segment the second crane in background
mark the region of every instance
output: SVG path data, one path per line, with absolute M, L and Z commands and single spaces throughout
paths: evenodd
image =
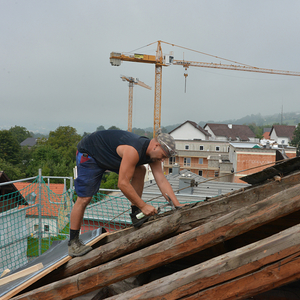
M 128 111 L 128 131 L 131 132 L 132 132 L 132 120 L 133 102 L 133 88 L 134 84 L 137 85 L 138 85 L 151 90 L 151 87 L 147 85 L 143 82 L 136 78 L 122 75 L 120 76 L 123 81 L 128 81 L 129 83 L 129 92 Z

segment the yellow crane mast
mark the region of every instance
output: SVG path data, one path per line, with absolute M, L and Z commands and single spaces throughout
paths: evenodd
M 178 65 L 182 66 L 186 69 L 191 66 L 196 67 L 200 67 L 221 69 L 254 72 L 273 74 L 283 75 L 300 76 L 300 72 L 287 71 L 261 68 L 250 66 L 243 64 L 241 65 L 231 64 L 211 63 L 181 60 L 174 60 L 174 57 L 171 55 L 163 55 L 161 43 L 165 43 L 174 46 L 176 45 L 161 41 L 157 41 L 157 46 L 156 55 L 136 54 L 129 54 L 131 55 L 115 52 L 111 52 L 110 57 L 110 62 L 112 66 L 120 66 L 122 61 L 145 63 L 155 64 L 155 83 L 154 106 L 154 116 L 153 137 L 155 137 L 158 130 L 161 126 L 161 104 L 162 70 L 162 66 Z M 185 78 L 187 75 L 185 73 Z
M 140 86 L 151 90 L 151 87 L 146 84 L 138 79 L 139 78 L 130 77 L 122 75 L 120 76 L 123 81 L 128 81 L 129 83 L 129 92 L 128 111 L 128 131 L 131 132 L 132 132 L 132 120 L 133 102 L 133 89 L 134 85 L 138 85 Z

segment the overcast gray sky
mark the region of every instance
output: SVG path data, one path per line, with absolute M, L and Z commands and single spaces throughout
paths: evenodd
M 154 89 L 155 67 L 149 64 L 123 62 L 120 67 L 112 67 L 109 62 L 110 52 L 135 52 L 155 55 L 156 44 L 146 45 L 160 40 L 242 63 L 257 67 L 300 72 L 300 20 L 300 0 L 187 0 L 183 1 L 175 0 L 96 0 L 0 0 L 0 102 L 0 129 L 7 129 L 15 125 L 23 126 L 32 131 L 54 130 L 59 126 L 71 125 L 81 133 L 94 131 L 100 124 L 107 128 L 114 125 L 126 130 L 128 119 L 128 84 L 120 80 L 120 75 L 136 77 L 152 87 L 152 91 L 138 86 L 134 86 L 133 107 L 133 127 L 145 128 L 153 126 Z M 177 66 L 163 67 L 162 90 L 162 126 L 181 123 L 190 120 L 195 122 L 212 120 L 217 121 L 240 118 L 250 114 L 270 115 L 281 112 L 282 105 L 284 112 L 300 111 L 300 77 L 254 73 L 193 67 L 188 69 L 187 92 L 184 92 L 184 68 Z M 229 62 L 164 44 L 161 48 L 166 55 L 172 50 L 176 59 L 225 63 Z

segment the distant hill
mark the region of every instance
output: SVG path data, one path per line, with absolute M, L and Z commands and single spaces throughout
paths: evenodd
M 242 118 L 238 119 L 231 119 L 220 121 L 215 121 L 211 120 L 205 121 L 199 121 L 197 124 L 203 127 L 208 123 L 230 124 L 243 125 L 247 125 L 254 124 L 257 126 L 262 126 L 271 127 L 275 124 L 292 125 L 298 125 L 300 122 L 300 112 L 294 112 L 290 113 L 277 114 L 264 116 L 260 114 L 253 115 L 248 115 Z M 171 125 L 163 126 L 163 132 L 169 132 L 178 127 L 181 123 Z M 152 127 L 142 129 L 148 132 L 152 132 Z M 192 121 L 197 122 L 197 120 L 189 120 Z

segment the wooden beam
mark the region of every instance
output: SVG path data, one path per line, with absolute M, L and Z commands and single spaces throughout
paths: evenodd
M 143 227 L 139 229 L 134 229 L 134 231 L 108 244 L 95 249 L 83 256 L 74 258 L 38 282 L 39 286 L 47 284 L 74 275 L 103 263 L 107 262 L 142 248 L 160 240 L 178 229 L 180 225 L 181 219 L 181 214 L 177 211 L 172 215 L 161 219 L 157 222 L 154 222 L 151 226 Z
M 10 272 L 10 269 L 5 269 L 1 275 L 0 278 L 3 277 Z
M 2 295 L 1 300 L 6 300 L 21 292 L 25 289 L 51 272 L 60 266 L 72 259 L 72 257 L 68 255 L 66 256 L 65 256 L 49 267 L 45 267 L 44 269 L 39 271 L 37 275 L 32 277 L 28 280 L 16 288 L 12 290 L 11 290 L 3 296 Z M 109 234 L 110 233 L 104 233 L 100 235 L 94 238 L 94 239 L 87 243 L 89 245 L 93 245 L 93 243 L 100 240 Z
M 43 264 L 41 263 L 37 263 L 39 264 L 34 265 L 16 273 L 9 275 L 1 279 L 0 280 L 0 286 L 8 283 L 12 281 L 28 275 L 32 273 L 36 272 L 42 269 L 43 268 Z
M 253 204 L 273 195 L 283 190 L 288 189 L 300 183 L 300 172 L 283 177 L 281 182 L 270 181 L 258 186 L 250 187 L 236 191 L 224 196 L 220 196 L 216 199 L 212 199 L 207 202 L 201 202 L 191 209 L 182 210 L 182 223 L 177 233 L 181 233 L 191 229 L 208 222 L 209 221 L 215 219 L 245 206 Z
M 128 255 L 78 274 L 40 288 L 15 298 L 17 299 L 57 299 L 67 299 L 85 294 L 89 292 L 108 285 L 166 264 L 207 248 L 271 221 L 300 209 L 300 185 L 297 185 L 287 190 L 285 190 L 262 201 L 232 212 L 216 220 L 211 221 L 194 229 Z
M 244 299 L 280 286 L 300 277 L 300 224 L 276 235 L 225 254 L 200 264 L 152 282 L 143 286 L 107 299 L 120 299 L 124 300 L 129 299 L 172 299 L 201 300 Z

